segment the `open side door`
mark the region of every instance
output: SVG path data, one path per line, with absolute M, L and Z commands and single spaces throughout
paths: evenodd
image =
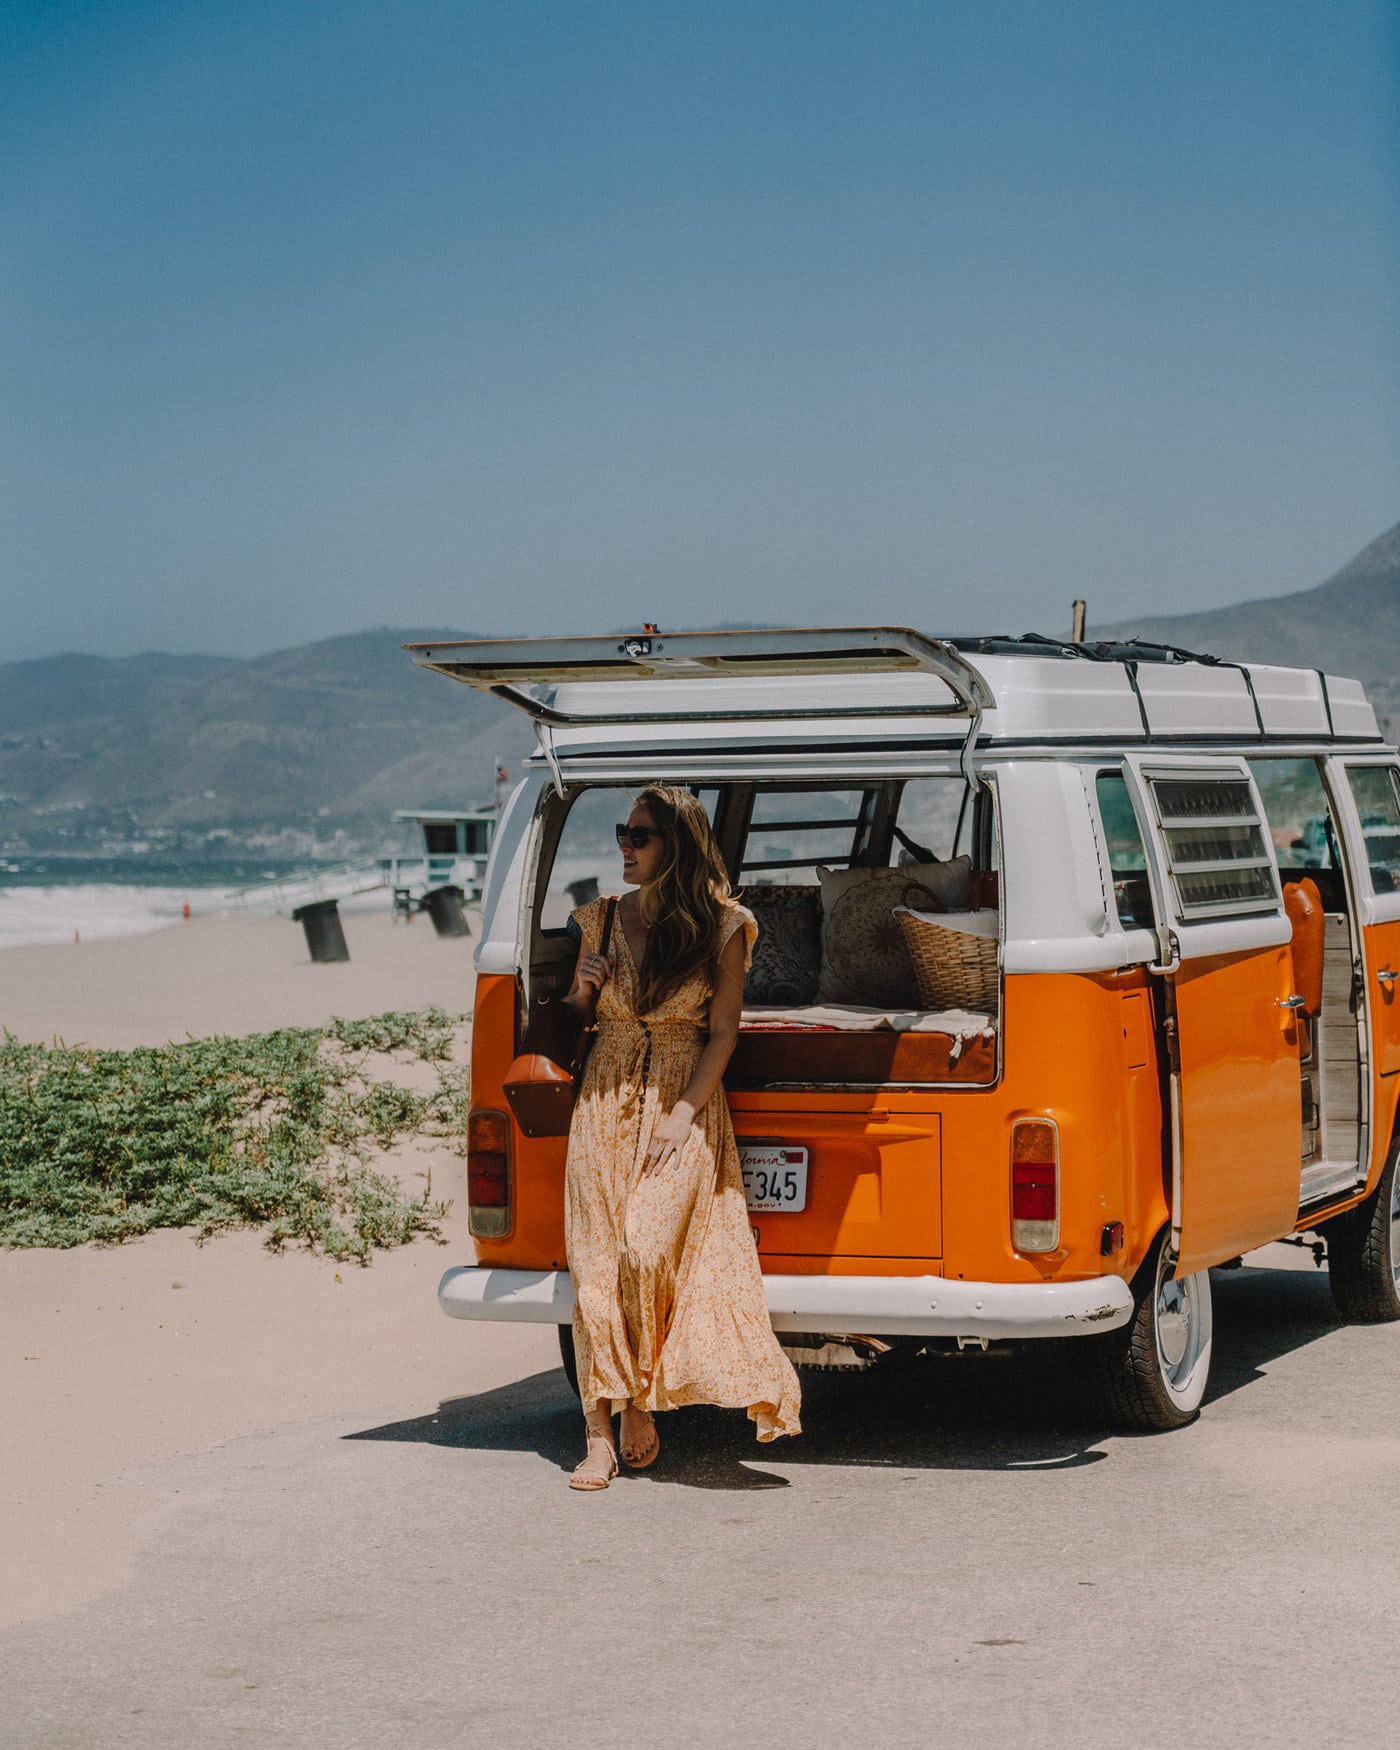
M 1242 759 L 1143 754 L 1124 760 L 1150 853 L 1158 919 L 1163 1019 L 1171 1075 L 1172 1241 L 1179 1277 L 1227 1260 L 1290 1232 L 1296 1220 L 1301 1183 L 1302 1128 L 1299 1034 L 1294 1017 L 1290 937 L 1264 812 L 1249 769 Z
M 544 725 L 743 720 L 785 720 L 795 717 L 920 715 L 979 718 L 996 703 L 984 678 L 952 644 L 906 628 L 856 627 L 727 632 L 644 633 L 628 636 L 425 643 L 405 646 L 418 664 L 509 701 Z M 858 690 L 842 689 L 839 703 L 809 687 L 789 695 L 773 683 L 805 677 L 854 678 L 877 676 L 925 677 L 922 686 L 897 699 L 880 689 L 862 699 Z M 594 682 L 710 682 L 699 694 L 694 686 L 678 688 L 671 703 L 648 687 L 644 704 Z M 926 676 L 943 684 L 930 689 Z

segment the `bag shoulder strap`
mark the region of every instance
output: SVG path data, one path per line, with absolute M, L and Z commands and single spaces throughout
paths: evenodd
M 597 952 L 603 956 L 607 955 L 613 927 L 614 918 L 619 901 L 616 897 L 611 896 L 607 899 L 604 917 L 604 921 Z M 586 1029 L 594 1024 L 592 1017 L 596 1014 L 598 994 L 595 989 L 594 997 L 589 1020 L 584 1023 Z
M 584 1022 L 573 1064 L 573 1074 L 579 1075 L 590 1048 L 597 1024 L 596 1018 L 598 994 L 596 988 L 588 1019 Z M 612 931 L 613 922 L 618 902 L 617 898 L 610 896 L 607 901 L 598 953 L 606 957 Z
M 614 918 L 619 901 L 616 897 L 610 896 L 607 901 L 602 932 L 600 939 L 599 954 L 603 956 L 607 954 L 613 926 Z

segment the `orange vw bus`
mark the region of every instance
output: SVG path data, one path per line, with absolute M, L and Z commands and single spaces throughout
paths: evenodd
M 1228 663 L 1159 646 L 937 637 L 876 627 L 414 645 L 417 663 L 509 701 L 533 718 L 539 747 L 500 819 L 483 895 L 469 1121 L 468 1222 L 477 1257 L 445 1273 L 438 1298 L 451 1317 L 556 1323 L 568 1366 L 573 1295 L 563 1249 L 564 1139 L 522 1135 L 501 1093 L 531 999 L 567 984 L 576 950 L 569 912 L 619 882 L 611 829 L 636 787 L 653 778 L 688 785 L 706 805 L 735 886 L 761 924 L 741 1032 L 726 1078 L 774 1330 L 798 1364 L 1074 1337 L 1119 1422 L 1157 1430 L 1190 1421 L 1203 1399 L 1212 1349 L 1210 1269 L 1269 1241 L 1310 1231 L 1323 1238 L 1339 1307 L 1359 1320 L 1400 1317 L 1400 1192 L 1396 1180 L 1400 1042 L 1400 804 L 1396 762 L 1359 684 L 1313 671 Z

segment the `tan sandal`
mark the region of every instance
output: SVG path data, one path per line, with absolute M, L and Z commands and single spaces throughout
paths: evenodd
M 595 1492 L 606 1488 L 618 1473 L 617 1456 L 610 1425 L 606 1431 L 589 1427 L 587 1437 L 587 1454 L 572 1473 L 569 1484 L 570 1489 L 587 1492 Z
M 659 1434 L 651 1412 L 643 1407 L 628 1403 L 622 1410 L 622 1435 L 621 1454 L 622 1462 L 632 1469 L 639 1470 L 649 1467 L 658 1457 L 660 1449 Z M 641 1443 L 628 1437 L 628 1418 L 644 1418 Z

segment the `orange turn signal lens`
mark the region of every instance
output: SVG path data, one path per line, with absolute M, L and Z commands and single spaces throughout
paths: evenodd
M 467 1127 L 467 1144 L 469 1152 L 507 1152 L 509 1138 L 509 1124 L 505 1112 L 472 1108 L 469 1112 Z
M 1022 1119 L 1014 1122 L 1012 1136 L 1012 1163 L 1056 1163 L 1058 1156 L 1058 1136 L 1055 1122 L 1045 1119 Z

